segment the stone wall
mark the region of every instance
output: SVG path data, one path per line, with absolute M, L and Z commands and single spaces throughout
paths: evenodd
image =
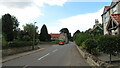
M 14 48 L 12 48 L 2 50 L 2 55 L 3 57 L 15 54 L 24 52 L 32 50 L 32 46 L 28 46 L 24 47 Z M 36 45 L 35 47 L 34 45 L 34 49 L 38 49 L 40 48 Z
M 79 50 L 80 54 L 84 57 L 82 58 L 85 58 L 87 62 L 90 66 L 108 66 L 109 64 L 101 60 L 93 55 L 92 55 L 88 53 L 83 50 L 82 50 L 76 45 L 78 50 Z

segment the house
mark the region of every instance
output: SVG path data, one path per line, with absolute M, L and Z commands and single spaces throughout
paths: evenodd
M 53 33 L 49 34 L 51 35 L 51 40 L 58 40 L 60 35 L 59 33 Z
M 103 30 L 102 26 L 99 22 L 98 19 L 95 19 L 95 24 L 92 29 L 89 29 L 88 32 L 95 35 L 96 33 L 96 35 L 101 34 L 103 34 Z
M 62 32 L 61 34 L 60 32 L 59 40 L 64 40 L 66 44 L 67 42 L 68 44 L 68 38 L 67 33 Z
M 104 29 L 104 35 L 116 35 L 120 34 L 120 0 L 113 0 L 110 6 L 105 6 L 104 9 L 103 14 L 100 16 L 102 16 L 102 20 Z

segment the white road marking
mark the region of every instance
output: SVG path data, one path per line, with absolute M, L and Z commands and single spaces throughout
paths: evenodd
M 40 60 L 49 55 L 50 53 L 47 54 L 39 58 L 38 60 Z
M 59 49 L 56 49 L 51 52 L 55 52 Z
M 25 68 L 29 66 L 25 65 L 22 67 Z

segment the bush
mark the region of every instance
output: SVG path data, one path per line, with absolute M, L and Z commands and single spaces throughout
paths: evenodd
M 101 51 L 105 53 L 110 54 L 110 63 L 111 61 L 111 55 L 116 55 L 116 52 L 119 52 L 120 48 L 120 36 L 102 36 L 101 38 L 100 36 L 99 42 L 99 46 L 98 46 Z
M 116 40 L 115 38 L 116 44 L 116 50 L 119 54 L 120 52 L 120 35 L 116 36 Z
M 21 47 L 28 46 L 32 46 L 33 44 L 33 42 L 31 41 L 12 41 L 14 42 L 9 42 L 9 47 Z
M 76 35 L 75 43 L 79 46 L 86 40 L 91 38 L 93 37 L 89 34 L 84 33 L 80 33 Z
M 24 35 L 26 36 L 23 36 L 22 40 L 25 41 L 30 41 L 31 39 L 28 35 Z M 32 38 L 32 40 L 33 40 L 33 39 Z
M 87 49 L 85 50 L 91 54 L 97 55 L 98 52 L 97 47 L 98 44 L 96 40 L 92 39 L 89 39 L 85 41 L 82 46 L 85 48 L 83 49 Z
M 1 40 L 2 40 L 0 44 L 2 44 L 2 48 L 5 49 L 3 48 L 8 48 L 8 43 L 5 39 L 4 35 L 1 36 Z
M 110 53 L 114 53 L 116 48 L 116 40 L 115 42 L 116 37 L 114 36 L 103 36 L 99 38 L 99 47 L 98 45 L 99 48 L 102 52 L 110 54 Z

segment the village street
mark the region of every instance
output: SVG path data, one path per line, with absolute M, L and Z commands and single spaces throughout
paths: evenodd
M 78 51 L 75 44 L 71 42 L 69 44 L 61 45 L 55 45 L 47 47 L 45 47 L 45 49 L 41 51 L 25 56 L 11 60 L 12 61 L 8 61 L 4 63 L 3 62 L 3 66 L 20 66 L 24 67 L 35 66 L 89 66 L 85 61 Z

